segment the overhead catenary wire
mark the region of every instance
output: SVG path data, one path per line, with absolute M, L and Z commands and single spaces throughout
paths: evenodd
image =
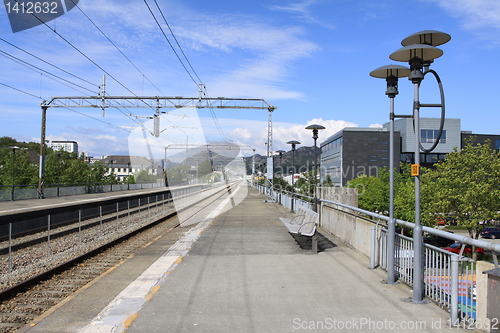
M 2 38 L 0 38 L 0 41 L 2 41 L 11 46 L 35 58 L 38 60 L 43 62 L 65 73 L 78 79 L 91 85 L 92 86 L 96 86 L 95 84 L 70 72 L 59 67 L 35 55 L 17 46 Z
M 77 91 L 81 92 L 81 91 L 75 88 L 68 85 L 69 84 L 70 84 L 93 93 L 94 93 L 94 91 L 75 83 L 61 77 L 57 75 L 47 71 L 39 67 L 25 61 L 8 53 L 4 51 L 0 50 L 0 55 L 1 55 L 30 69 L 38 72 L 39 73 L 43 72 L 44 73 L 49 75 L 48 77 Z M 50 76 L 52 76 L 58 79 L 68 83 L 68 84 L 63 83 L 58 81 L 51 77 Z
M 149 82 L 163 95 L 166 95 L 137 67 L 134 63 L 109 37 L 105 34 L 103 30 L 99 28 L 95 22 L 72 0 L 71 0 L 75 6 L 92 24 L 119 52 L 124 56 L 127 61 L 131 63 L 134 68 Z M 134 121 L 143 128 L 146 128 L 144 122 L 130 112 L 130 114 L 126 114 L 126 113 L 119 109 L 120 112 Z M 190 136 L 186 132 L 182 131 L 188 136 Z M 151 131 L 148 130 L 149 133 L 153 135 Z
M 132 134 L 132 132 L 128 130 L 110 123 L 103 120 L 78 111 L 67 107 L 62 107 L 65 109 L 83 116 L 87 117 L 105 124 L 118 129 L 124 131 L 128 132 Z M 25 91 L 21 89 L 13 87 L 13 86 L 0 82 L 0 85 L 4 86 L 30 96 L 38 99 L 44 101 L 42 100 L 46 100 L 40 96 L 37 96 L 31 93 Z
M 156 23 L 163 35 L 166 40 L 170 46 L 177 58 L 180 62 L 182 66 L 185 70 L 193 82 L 198 86 L 199 82 L 196 81 L 193 76 L 188 69 L 177 52 L 167 36 L 160 23 L 153 12 L 146 0 L 143 1 L 146 5 Z
M 174 33 L 164 15 L 163 12 L 160 7 L 156 0 L 154 0 L 155 3 L 164 21 L 167 26 L 177 45 L 187 62 L 194 74 L 198 79 L 199 80 L 199 84 L 203 84 L 204 87 L 204 85 L 202 81 L 191 64 L 185 53 L 183 49 L 179 43 Z
M 0 85 L 2 85 L 9 88 L 25 94 L 36 98 L 42 100 L 44 99 L 40 96 L 37 96 L 33 94 L 29 93 L 25 91 L 11 86 L 7 84 L 3 83 L 0 82 Z
M 154 87 L 163 95 L 165 95 L 135 64 L 114 42 L 106 35 L 102 29 L 97 26 L 97 25 L 73 0 L 71 0 L 74 5 L 92 24 L 116 49 L 117 50 L 121 53 L 130 64 Z
M 50 27 L 47 23 L 40 19 L 35 13 L 31 13 L 31 15 L 32 15 L 51 31 L 55 34 L 65 42 L 89 61 L 95 66 L 103 72 L 121 86 L 133 95 L 138 98 L 140 97 L 138 96 L 110 73 L 106 70 L 77 47 L 63 36 L 54 29 Z M 152 107 L 147 104 L 144 100 L 138 99 L 141 101 L 147 106 L 153 109 Z M 14 0 L 18 3 L 20 2 L 16 0 Z
M 32 14 L 36 18 L 52 32 L 55 34 L 71 47 L 103 72 L 112 79 L 140 100 L 148 107 L 155 110 L 154 106 L 149 105 L 143 100 L 142 100 L 121 82 L 115 77 L 101 66 L 84 52 L 77 47 L 77 46 L 72 43 L 60 33 L 54 29 L 49 26 L 38 17 L 36 15 Z M 192 75 L 190 76 L 196 84 L 196 81 Z M 138 124 L 142 124 L 142 122 L 135 120 Z M 184 64 L 183 67 L 189 72 Z M 123 109 L 119 111 L 123 113 Z M 14 0 L 18 3 L 20 1 Z M 158 25 L 159 23 L 155 17 Z M 178 54 L 177 55 L 180 60 L 181 60 Z M 128 117 L 132 120 L 134 118 Z M 165 32 L 164 34 L 165 38 L 166 36 Z M 171 45 L 172 49 L 173 47 L 172 43 Z M 107 39 L 111 42 L 109 38 Z M 220 126 L 219 127 L 220 130 Z
M 193 76 L 184 63 L 172 44 L 167 36 L 146 0 L 144 0 L 145 3 L 158 26 L 171 48 L 179 61 L 192 80 L 201 90 L 204 96 L 208 98 L 208 93 L 205 85 L 195 70 L 177 39 L 161 8 L 156 0 L 154 0 L 155 4 L 177 45 L 182 54 L 194 75 L 198 80 L 197 82 Z M 218 121 L 213 108 L 209 108 L 212 117 L 215 125 L 223 140 L 229 141 L 222 129 Z

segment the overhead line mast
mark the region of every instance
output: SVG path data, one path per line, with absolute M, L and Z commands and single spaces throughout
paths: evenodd
M 46 113 L 48 108 L 101 108 L 103 117 L 107 108 L 149 108 L 155 110 L 154 118 L 155 122 L 154 127 L 159 129 L 160 113 L 167 113 L 159 110 L 166 108 L 172 109 L 181 108 L 200 108 L 223 109 L 245 109 L 268 110 L 268 127 L 267 150 L 267 157 L 270 158 L 272 153 L 272 113 L 277 107 L 273 106 L 263 99 L 251 98 L 202 97 L 201 94 L 197 97 L 167 96 L 112 96 L 106 95 L 104 88 L 105 80 L 103 84 L 101 96 L 76 96 L 54 97 L 49 101 L 45 101 L 41 104 L 42 112 L 41 144 L 40 153 L 40 167 L 38 189 L 39 198 L 44 198 L 44 166 L 46 123 Z M 155 136 L 159 136 L 159 131 L 155 131 Z M 131 101 L 139 101 L 142 103 L 134 103 Z M 111 100 L 116 104 L 109 103 Z

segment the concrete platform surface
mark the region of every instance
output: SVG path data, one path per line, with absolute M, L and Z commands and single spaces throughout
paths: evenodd
M 222 208 L 234 201 L 226 199 L 208 207 L 206 215 L 198 225 L 177 233 L 178 240 L 173 239 L 174 234 L 164 236 L 59 308 L 24 330 L 31 332 L 229 332 L 293 332 L 306 331 L 331 332 L 336 331 L 373 332 L 461 332 L 465 330 L 447 328 L 449 314 L 434 304 L 412 304 L 403 300 L 412 296 L 410 288 L 402 284 L 388 285 L 380 283 L 386 276 L 381 269 L 369 270 L 369 259 L 349 248 L 332 236 L 321 231 L 319 243 L 320 253 L 315 255 L 310 252 L 310 242 L 300 238 L 293 238 L 279 220 L 279 216 L 290 216 L 289 211 L 277 204 L 264 202 L 265 197 L 251 188 L 242 203 L 223 213 Z M 154 284 L 149 280 L 153 275 L 156 279 Z M 176 259 L 168 268 L 168 261 Z

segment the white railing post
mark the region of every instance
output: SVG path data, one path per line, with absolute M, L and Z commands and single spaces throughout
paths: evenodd
M 376 264 L 376 239 L 377 231 L 375 226 L 371 226 L 371 239 L 370 258 L 370 269 L 374 269 L 376 265 L 375 262 Z
M 459 255 L 451 255 L 451 293 L 450 316 L 450 326 L 454 327 L 458 327 L 459 323 L 458 310 L 458 292 L 459 262 Z

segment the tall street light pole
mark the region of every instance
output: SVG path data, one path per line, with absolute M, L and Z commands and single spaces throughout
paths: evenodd
M 91 191 L 91 166 L 90 168 L 91 159 L 94 157 L 92 156 L 87 156 L 88 162 L 88 192 L 90 195 Z
M 289 143 L 292 147 L 292 176 L 291 174 L 292 180 L 291 178 L 292 186 L 292 196 L 291 209 L 292 213 L 294 211 L 295 189 L 294 185 L 295 167 L 294 157 L 296 149 L 296 145 L 301 144 L 301 143 L 295 140 L 292 140 L 287 142 L 288 145 Z
M 316 212 L 318 211 L 317 192 L 317 173 L 318 169 L 317 154 L 317 147 L 318 131 L 321 130 L 325 129 L 325 127 L 321 125 L 315 124 L 313 124 L 308 126 L 304 129 L 311 130 L 312 130 L 313 134 L 314 146 L 314 211 Z
M 15 165 L 14 167 L 15 159 L 15 150 L 20 148 L 16 146 L 11 146 L 10 149 L 12 149 L 12 159 L 11 163 L 12 177 L 11 198 L 12 201 L 16 200 L 15 199 Z
M 423 247 L 422 234 L 422 227 L 420 223 L 420 156 L 421 146 L 420 119 L 419 110 L 421 106 L 440 106 L 442 109 L 442 119 L 439 134 L 434 146 L 428 150 L 424 150 L 424 152 L 432 151 L 439 141 L 444 121 L 444 97 L 441 93 L 442 101 L 441 105 L 421 105 L 419 99 L 419 87 L 429 67 L 433 60 L 443 55 L 443 51 L 434 46 L 445 44 L 451 39 L 450 35 L 438 31 L 428 30 L 410 35 L 402 41 L 403 48 L 401 48 L 391 54 L 390 59 L 403 62 L 409 62 L 410 66 L 410 71 L 409 79 L 413 83 L 414 89 L 413 118 L 415 134 L 415 158 L 412 167 L 412 174 L 415 178 L 415 225 L 413 238 L 414 248 L 414 263 L 413 296 L 410 302 L 417 303 L 423 303 L 424 291 Z M 439 83 L 441 83 L 436 73 L 432 71 Z M 425 73 L 422 71 L 425 67 Z
M 131 189 L 130 188 L 130 170 L 131 162 L 127 162 L 127 190 Z
M 390 217 L 388 224 L 387 257 L 387 272 L 388 276 L 387 281 L 388 284 L 395 284 L 397 279 L 395 271 L 395 231 L 394 208 L 394 149 L 394 121 L 395 117 L 394 112 L 394 99 L 398 93 L 398 78 L 408 77 L 410 73 L 410 69 L 404 66 L 394 65 L 389 65 L 387 66 L 380 67 L 370 72 L 370 76 L 378 78 L 382 78 L 386 79 L 387 85 L 386 95 L 390 98 L 390 144 L 389 161 L 390 191 L 390 205 L 389 209 Z
M 57 164 L 57 195 L 59 198 L 60 194 L 60 166 L 61 152 L 56 152 L 55 155 L 57 155 L 58 159 Z

